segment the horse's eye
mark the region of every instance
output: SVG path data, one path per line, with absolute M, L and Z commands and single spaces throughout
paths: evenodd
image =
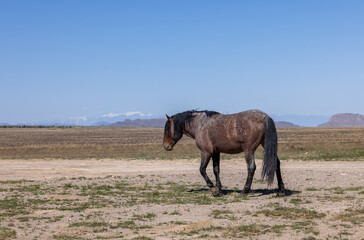
M 169 121 L 168 121 L 165 126 L 165 132 L 169 134 L 170 132 L 171 125 Z

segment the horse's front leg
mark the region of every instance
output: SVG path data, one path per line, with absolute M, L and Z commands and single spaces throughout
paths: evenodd
M 245 154 L 245 158 L 247 165 L 248 174 L 247 179 L 245 185 L 243 189 L 243 194 L 246 194 L 250 192 L 251 188 L 251 186 L 253 178 L 256 168 L 254 156 L 254 152 L 250 151 L 246 151 Z
M 220 173 L 220 153 L 215 153 L 212 155 L 213 163 L 213 170 L 216 180 L 216 187 L 218 187 L 220 191 L 222 187 L 219 175 Z
M 206 172 L 206 169 L 208 165 L 211 158 L 211 153 L 201 152 L 201 159 L 200 172 L 203 177 L 205 180 L 208 186 L 208 187 L 212 188 L 213 186 L 213 184 L 209 178 Z

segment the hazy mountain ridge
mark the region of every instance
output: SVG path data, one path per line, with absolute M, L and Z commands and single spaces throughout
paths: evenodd
M 156 118 L 158 119 L 137 119 L 133 120 L 129 119 L 125 119 L 124 121 L 120 121 L 112 124 L 107 125 L 107 126 L 118 127 L 164 127 L 166 120 L 167 119 Z
M 164 127 L 166 120 L 166 119 L 159 118 L 157 119 L 138 119 L 132 120 L 128 119 L 111 124 L 106 125 L 104 124 L 94 124 L 98 126 L 103 126 L 122 127 Z M 289 122 L 281 121 L 277 121 L 279 122 L 275 122 L 277 127 L 299 127 L 299 126 Z
M 341 113 L 330 116 L 308 115 L 287 115 L 279 116 L 271 115 L 275 122 L 277 127 L 302 127 L 306 126 L 315 127 L 364 127 L 364 115 L 349 113 Z M 126 127 L 164 127 L 167 118 L 158 116 L 154 119 L 149 116 L 131 115 L 126 120 L 125 116 L 107 117 L 89 119 L 83 123 L 79 123 L 60 121 L 56 121 L 32 123 L 20 123 L 16 124 L 0 123 L 0 126 L 71 126 L 103 126 Z
M 270 114 L 271 118 L 272 117 L 275 122 L 288 122 L 303 127 L 315 127 L 319 125 L 320 124 L 327 122 L 330 118 L 332 116 L 320 115 L 308 115 L 290 114 L 280 115 Z
M 276 121 L 275 123 L 276 127 L 300 127 L 300 126 L 290 122 L 284 121 Z
M 349 113 L 345 113 L 343 114 L 336 114 L 331 117 L 326 123 L 320 124 L 319 123 L 318 127 L 364 127 L 364 115 Z M 114 123 L 106 126 L 130 127 L 163 127 L 167 119 L 161 118 L 155 119 L 137 119 L 133 120 L 127 119 L 123 121 Z M 276 127 L 300 127 L 300 126 L 291 122 L 287 121 L 275 121 Z
M 364 127 L 364 115 L 359 114 L 347 113 L 342 113 L 340 114 L 336 114 L 331 117 L 328 121 L 328 122 L 318 125 L 318 127 Z

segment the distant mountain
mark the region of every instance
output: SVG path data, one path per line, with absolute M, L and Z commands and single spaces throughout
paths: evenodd
M 318 125 L 318 127 L 364 127 L 364 115 L 349 113 L 343 113 L 341 114 L 336 114 L 331 117 L 326 123 Z
M 109 122 L 101 121 L 102 122 L 98 122 L 94 124 L 92 125 L 94 126 L 107 126 L 111 124 Z
M 300 126 L 311 127 L 315 127 L 319 124 L 320 124 L 329 120 L 330 116 L 322 115 L 300 115 L 292 114 L 280 115 L 270 114 L 270 115 L 274 120 L 276 122 L 282 121 L 286 122 L 290 122 Z
M 164 127 L 166 120 L 167 119 L 161 119 L 157 118 L 159 119 L 137 119 L 133 120 L 127 119 L 123 121 L 114 123 L 107 126 L 120 127 Z
M 290 122 L 282 121 L 279 121 L 275 122 L 276 127 L 301 127 L 297 125 Z

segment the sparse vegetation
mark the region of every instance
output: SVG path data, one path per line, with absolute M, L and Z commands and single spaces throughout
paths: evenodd
M 15 237 L 16 235 L 16 231 L 5 227 L 0 227 L 0 239 L 10 239 Z
M 349 222 L 355 225 L 359 225 L 364 223 L 364 208 L 362 207 L 363 208 L 353 209 L 346 209 L 345 212 L 342 213 L 338 215 L 333 219 L 337 220 L 340 220 L 345 222 Z
M 104 208 L 117 209 L 121 206 L 138 208 L 151 205 L 174 206 L 207 205 L 203 208 L 211 205 L 222 206 L 217 209 L 212 209 L 209 214 L 212 219 L 230 221 L 233 225 L 224 227 L 207 225 L 207 227 L 189 228 L 190 223 L 185 221 L 172 221 L 156 224 L 161 227 L 170 225 L 180 226 L 188 231 L 177 231 L 172 234 L 186 238 L 252 238 L 268 234 L 278 237 L 286 231 L 291 231 L 297 234 L 304 234 L 306 239 L 314 238 L 320 234 L 317 224 L 323 218 L 332 223 L 340 222 L 337 236 L 351 236 L 353 226 L 362 226 L 364 213 L 362 208 L 348 209 L 343 212 L 327 218 L 326 214 L 301 206 L 310 202 L 298 195 L 281 202 L 272 202 L 258 210 L 253 212 L 248 211 L 240 212 L 225 206 L 241 201 L 249 201 L 238 194 L 228 192 L 225 196 L 218 198 L 213 197 L 209 191 L 189 191 L 193 189 L 203 189 L 202 185 L 192 183 L 180 184 L 170 181 L 162 181 L 156 180 L 150 181 L 149 177 L 141 178 L 144 183 L 140 183 L 140 177 L 137 184 L 127 177 L 123 178 L 107 176 L 103 178 L 73 178 L 72 184 L 68 178 L 58 178 L 51 182 L 33 181 L 3 181 L 3 192 L 7 193 L 7 198 L 0 200 L 0 219 L 7 219 L 16 224 L 0 228 L 0 239 L 7 239 L 16 236 L 16 232 L 29 228 L 36 229 L 36 223 L 48 224 L 64 220 L 64 215 L 50 216 L 40 216 L 35 214 L 36 211 L 56 211 L 77 216 L 67 227 L 76 229 L 83 228 L 94 234 L 100 234 L 95 239 L 108 239 L 123 238 L 125 235 L 117 235 L 118 231 L 129 231 L 136 235 L 136 239 L 146 239 L 151 236 L 146 233 L 155 227 L 155 222 L 160 215 L 170 216 L 176 219 L 186 214 L 177 210 L 161 212 L 159 214 L 147 211 L 143 213 L 135 212 L 127 217 L 123 217 L 112 220 L 105 220 Z M 348 192 L 358 192 L 363 189 L 362 185 L 343 188 L 336 187 L 322 190 L 328 192 L 342 191 L 339 197 L 347 201 L 347 196 L 341 196 Z M 249 217 L 275 219 L 271 224 L 233 224 Z M 52 235 L 53 239 L 90 239 L 81 235 L 59 233 Z M 110 235 L 105 235 L 110 231 L 117 231 Z M 352 203 L 358 198 L 351 198 Z M 283 224 L 282 220 L 290 222 Z M 190 211 L 188 208 L 183 211 Z M 54 197 L 46 197 L 50 195 Z
M 251 224 L 249 225 L 242 225 L 228 228 L 226 232 L 222 235 L 225 237 L 242 238 L 249 238 L 253 236 L 263 235 L 270 232 L 274 232 L 274 233 L 278 234 L 287 227 L 283 225 L 273 225 L 273 226 L 261 224 Z
M 224 219 L 228 218 L 228 215 L 232 214 L 232 211 L 228 210 L 214 210 L 211 212 L 211 216 L 214 218 L 219 219 Z
M 82 226 L 94 228 L 92 227 L 105 227 L 109 225 L 105 222 L 97 221 L 93 221 L 95 222 L 76 222 L 69 225 L 69 227 L 78 227 Z
M 53 239 L 60 240 L 85 240 L 88 238 L 85 238 L 73 235 L 55 235 L 54 234 Z
M 314 233 L 312 234 L 316 235 L 318 234 L 317 230 L 315 230 L 316 223 L 310 220 L 305 220 L 307 221 L 301 221 L 295 222 L 289 227 L 293 230 L 296 230 L 298 232 L 302 232 L 306 234 Z
M 302 219 L 316 219 L 314 218 L 320 219 L 324 217 L 326 215 L 323 213 L 318 213 L 317 211 L 304 208 L 289 207 L 285 207 L 278 205 L 277 204 L 273 210 L 264 210 L 258 211 L 258 215 L 260 213 L 266 215 L 264 216 L 273 217 L 282 217 L 282 218 L 295 220 Z
M 0 159 L 42 159 L 46 158 L 59 159 L 98 159 L 107 158 L 148 159 L 187 159 L 200 157 L 200 152 L 195 145 L 192 139 L 185 137 L 178 143 L 173 152 L 167 152 L 162 148 L 163 128 L 132 128 L 110 127 L 73 127 L 69 128 L 57 127 L 38 128 L 33 126 L 32 128 L 0 128 Z M 364 128 L 278 128 L 279 148 L 279 155 L 281 160 L 289 159 L 334 161 L 335 160 L 364 160 Z M 262 158 L 262 148 L 260 147 L 256 154 L 256 158 Z M 221 159 L 231 159 L 236 155 L 223 155 Z

